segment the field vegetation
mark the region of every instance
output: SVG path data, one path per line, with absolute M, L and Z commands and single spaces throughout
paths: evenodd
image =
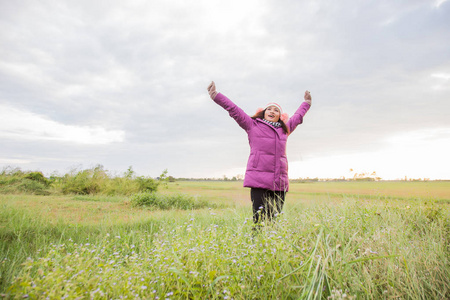
M 2 182 L 0 198 L 0 292 L 4 298 L 62 299 L 271 299 L 450 299 L 450 182 L 320 182 L 292 184 L 283 212 L 274 223 L 267 224 L 259 231 L 253 230 L 248 189 L 242 188 L 242 182 L 175 181 L 167 183 L 154 190 L 125 189 L 126 193 L 104 188 L 94 189 L 95 193 L 86 193 L 81 189 L 62 191 L 63 179 L 45 178 L 58 184 L 42 182 L 42 190 L 49 193 L 38 194 L 19 187 L 23 182 L 16 181 L 16 190 Z M 96 178 L 93 172 L 86 178 Z
M 20 194 L 22 193 L 40 195 L 63 194 L 96 195 L 106 195 L 110 196 L 119 195 L 132 195 L 139 192 L 152 192 L 157 190 L 159 185 L 167 183 L 167 170 L 163 171 L 158 180 L 150 177 L 138 176 L 137 177 L 131 166 L 124 174 L 116 175 L 111 174 L 100 165 L 89 169 L 78 170 L 74 169 L 64 175 L 55 174 L 47 178 L 40 171 L 31 171 L 25 172 L 19 169 L 6 168 L 0 174 L 0 193 L 7 194 Z

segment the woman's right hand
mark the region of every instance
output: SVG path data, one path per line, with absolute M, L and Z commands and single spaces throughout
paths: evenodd
M 311 100 L 312 100 L 310 92 L 308 90 L 306 91 L 305 92 L 304 98 L 305 102 L 306 102 L 311 105 Z
M 216 94 L 217 96 L 217 93 L 214 81 L 212 81 L 208 87 L 207 89 L 212 100 L 213 99 L 214 101 Z

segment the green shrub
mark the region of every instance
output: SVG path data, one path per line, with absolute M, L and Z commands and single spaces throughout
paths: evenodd
M 142 176 L 136 178 L 136 181 L 139 185 L 139 191 L 146 192 L 153 192 L 157 191 L 159 184 L 160 183 L 156 180 L 148 177 L 144 177 Z
M 103 186 L 101 188 L 101 194 L 108 195 L 108 196 L 123 195 L 131 195 L 136 193 L 140 191 L 139 188 L 139 184 L 134 180 L 129 178 L 123 177 L 117 177 L 113 178 L 108 179 L 110 180 L 105 181 Z
M 39 195 L 47 195 L 51 193 L 47 190 L 51 183 L 51 181 L 44 177 L 44 175 L 40 172 L 23 172 L 18 169 L 11 169 L 13 170 L 4 169 L 0 174 L 0 193 L 25 193 Z
M 25 179 L 27 179 L 42 183 L 43 185 L 47 187 L 50 185 L 51 181 L 46 178 L 42 173 L 43 172 L 29 172 L 31 173 L 26 173 L 24 176 Z
M 165 195 L 154 192 L 145 192 L 143 193 L 139 193 L 132 197 L 131 202 L 132 207 L 147 207 L 151 209 L 159 209 L 163 210 L 174 209 L 180 209 L 185 210 L 205 208 L 215 206 L 204 199 L 196 199 L 191 196 L 182 194 L 172 195 Z
M 82 195 L 99 193 L 100 189 L 101 181 L 106 177 L 106 175 L 101 167 L 95 167 L 97 168 L 83 170 L 76 173 L 74 169 L 70 174 L 66 174 L 62 179 L 62 192 L 65 194 L 82 194 Z
M 23 178 L 24 173 L 18 169 L 7 170 L 9 169 L 8 168 L 4 168 L 0 174 L 0 186 L 1 190 L 8 189 L 9 186 L 18 184 Z
M 0 179 L 0 186 L 14 185 L 15 184 L 21 181 L 21 179 L 20 177 L 12 176 L 1 176 Z
M 47 186 L 44 184 L 38 181 L 27 179 L 23 179 L 17 186 L 17 190 L 21 192 L 38 195 L 48 195 L 51 193 L 46 190 Z

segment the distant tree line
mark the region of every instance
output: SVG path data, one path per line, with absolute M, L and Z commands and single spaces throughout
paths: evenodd
M 122 175 L 111 175 L 102 165 L 98 165 L 92 168 L 79 170 L 75 168 L 68 173 L 63 175 L 52 174 L 50 177 L 45 177 L 41 171 L 23 171 L 18 168 L 4 168 L 0 174 L 0 193 L 4 194 L 19 193 L 27 193 L 39 195 L 62 194 L 68 194 L 91 195 L 99 194 L 106 195 L 130 195 L 142 192 L 155 192 L 161 185 L 166 185 L 169 180 L 166 169 L 157 179 L 144 176 L 137 176 L 131 166 Z

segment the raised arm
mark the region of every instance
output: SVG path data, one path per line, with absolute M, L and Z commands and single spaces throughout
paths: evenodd
M 248 115 L 240 108 L 224 95 L 216 91 L 215 83 L 211 82 L 207 89 L 210 95 L 211 99 L 226 110 L 227 110 L 230 116 L 238 123 L 240 127 L 247 131 L 252 127 L 253 123 L 253 119 Z
M 295 130 L 297 126 L 303 122 L 303 118 L 306 113 L 310 108 L 312 99 L 309 91 L 306 91 L 304 96 L 304 100 L 305 100 L 300 106 L 294 114 L 288 121 L 286 125 L 289 129 L 290 133 L 291 133 Z

